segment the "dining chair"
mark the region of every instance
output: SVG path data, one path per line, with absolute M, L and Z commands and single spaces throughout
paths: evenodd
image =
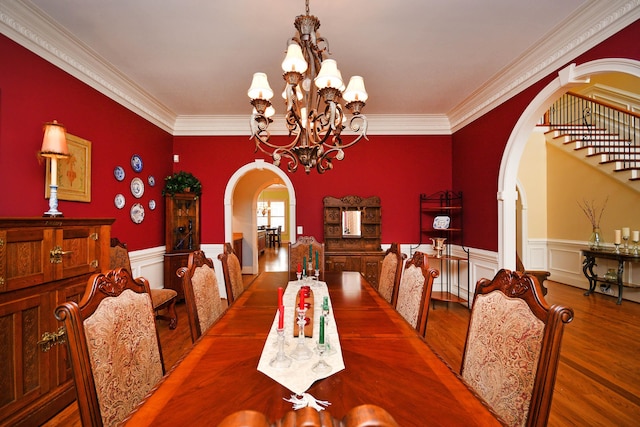
M 406 254 L 402 254 L 399 249 L 398 243 L 392 243 L 390 248 L 385 253 L 380 268 L 378 290 L 381 296 L 394 307 L 396 306 L 398 289 L 402 273 L 403 263 L 406 258 Z
M 66 302 L 58 306 L 54 312 L 56 319 L 63 322 L 65 327 L 69 361 L 72 369 L 81 421 L 84 426 L 111 426 L 119 424 L 164 376 L 163 361 L 148 284 L 144 278 L 134 279 L 126 269 L 120 268 L 92 275 L 89 279 L 85 293 L 80 302 Z
M 188 263 L 187 267 L 182 267 L 177 270 L 176 274 L 181 278 L 185 297 L 185 303 L 189 320 L 192 341 L 194 342 L 221 316 L 225 309 L 224 305 L 220 297 L 218 283 L 214 268 L 213 261 L 205 256 L 205 252 L 198 250 L 189 254 Z
M 492 280 L 482 279 L 477 282 L 461 367 L 461 375 L 470 387 L 491 406 L 494 411 L 510 426 L 545 426 L 548 419 L 556 375 L 564 325 L 573 319 L 573 309 L 558 305 L 549 306 L 543 298 L 541 286 L 535 277 L 521 272 L 501 269 Z
M 240 295 L 244 290 L 244 283 L 242 277 L 242 268 L 239 260 L 233 249 L 232 244 L 227 242 L 225 244 L 223 253 L 218 255 L 218 259 L 221 261 L 223 269 L 223 275 L 225 282 L 225 286 L 228 304 L 231 305 Z
M 420 251 L 416 251 L 411 259 L 406 262 L 399 285 L 397 298 L 396 309 L 418 332 L 421 336 L 425 336 L 430 302 L 434 279 L 439 276 L 439 271 L 433 268 L 429 267 L 428 256 Z
M 316 265 L 316 258 L 320 273 L 320 279 L 324 278 L 325 263 L 324 248 L 324 243 L 320 243 L 312 236 L 299 236 L 294 243 L 289 243 L 288 250 L 289 264 L 289 276 L 291 280 L 296 280 L 296 274 L 299 264 L 303 269 L 308 269 L 308 264 L 312 263 L 312 270 L 315 271 Z M 303 265 L 305 259 L 306 259 L 307 265 Z
M 151 288 L 150 293 L 154 310 L 156 314 L 156 318 L 169 321 L 169 329 L 175 329 L 177 326 L 178 319 L 175 307 L 177 299 L 177 293 L 175 290 L 166 288 Z M 118 238 L 115 237 L 110 239 L 110 269 L 124 268 L 132 274 L 130 259 L 126 244 L 121 242 Z M 167 315 L 160 314 L 161 311 L 166 309 Z
M 327 427 L 331 426 L 354 427 L 374 426 L 379 427 L 398 427 L 399 425 L 387 411 L 379 406 L 368 404 L 363 404 L 349 410 L 341 420 L 334 418 L 328 410 L 319 411 L 314 408 L 308 406 L 300 409 L 287 412 L 281 419 L 271 424 L 263 413 L 253 410 L 245 410 L 236 412 L 227 416 L 217 427 L 272 427 L 276 426 L 289 427 Z
M 271 229 L 270 228 L 268 236 L 269 242 L 269 246 L 271 247 L 275 247 L 277 243 L 278 247 L 281 247 L 281 242 L 282 226 L 278 226 Z
M 520 257 L 516 251 L 516 270 L 523 272 L 530 275 L 535 276 L 542 288 L 543 295 L 546 295 L 548 291 L 544 284 L 544 283 L 550 275 L 550 271 L 538 270 L 529 270 L 525 268 Z

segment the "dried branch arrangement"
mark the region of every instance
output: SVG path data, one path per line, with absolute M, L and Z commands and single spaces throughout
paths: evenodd
M 600 228 L 600 222 L 604 211 L 608 201 L 608 195 L 600 208 L 595 201 L 591 200 L 592 201 L 583 200 L 583 203 L 578 202 L 578 204 L 581 209 L 585 214 L 589 220 L 593 228 Z

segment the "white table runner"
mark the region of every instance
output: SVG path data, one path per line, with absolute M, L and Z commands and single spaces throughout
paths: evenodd
M 278 314 L 277 310 L 258 365 L 258 370 L 262 372 L 297 395 L 302 395 L 317 380 L 331 376 L 345 368 L 342 355 L 337 327 L 333 315 L 333 308 L 325 282 L 313 280 L 311 284 L 311 289 L 314 294 L 314 301 L 313 338 L 305 338 L 307 346 L 314 351 L 314 355 L 308 360 L 299 360 L 293 359 L 289 368 L 273 368 L 268 364 L 276 355 L 278 351 L 277 340 L 277 328 Z M 290 281 L 287 286 L 283 295 L 284 313 L 285 345 L 284 349 L 287 356 L 295 349 L 298 338 L 293 336 L 296 297 L 299 290 L 306 283 L 302 281 Z M 325 296 L 329 297 L 329 321 L 325 328 L 325 337 L 328 337 L 332 350 L 329 354 L 325 354 L 324 359 L 332 368 L 328 373 L 314 373 L 311 368 L 320 359 L 315 350 L 319 334 L 319 324 L 322 311 L 322 303 Z

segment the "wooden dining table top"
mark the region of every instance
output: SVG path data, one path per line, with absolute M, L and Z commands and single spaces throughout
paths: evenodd
M 464 383 L 400 315 L 377 292 L 359 272 L 325 273 L 343 355 L 345 369 L 329 377 L 315 382 L 307 392 L 317 399 L 330 401 L 328 409 L 335 418 L 340 419 L 353 407 L 366 403 L 380 406 L 389 412 L 401 426 L 490 426 L 502 424 L 488 408 Z M 165 376 L 155 389 L 128 418 L 127 425 L 143 426 L 216 425 L 233 412 L 250 409 L 262 412 L 271 420 L 277 420 L 293 408 L 285 399 L 293 395 L 289 390 L 256 369 L 276 312 L 278 287 L 287 285 L 289 275 L 285 272 L 263 272 Z

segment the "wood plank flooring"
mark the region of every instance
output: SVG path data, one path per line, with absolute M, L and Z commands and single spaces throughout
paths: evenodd
M 575 426 L 640 426 L 640 310 L 640 304 L 624 301 L 622 305 L 615 305 L 615 298 L 602 295 L 583 296 L 584 290 L 561 284 L 547 281 L 548 293 L 546 299 L 551 304 L 561 304 L 573 307 L 576 317 L 565 329 L 559 366 L 549 424 L 554 427 Z M 436 302 L 430 311 L 427 329 L 427 341 L 455 371 L 459 371 L 470 311 L 460 304 Z M 191 344 L 184 304 L 178 304 L 179 324 L 172 332 L 162 320 L 158 324 L 165 365 L 168 371 Z M 260 271 L 281 271 L 287 268 L 286 248 L 267 248 L 264 256 L 260 256 Z M 47 423 L 47 427 L 67 426 L 76 427 L 81 426 L 76 404 L 72 404 Z M 247 275 L 243 277 L 248 285 L 255 277 Z

